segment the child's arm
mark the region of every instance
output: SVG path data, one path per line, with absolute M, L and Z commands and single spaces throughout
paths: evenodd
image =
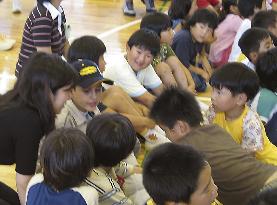
M 253 152 L 262 151 L 264 146 L 263 141 L 262 129 L 262 124 L 257 113 L 256 113 L 251 110 L 249 110 L 247 114 L 243 120 L 243 133 L 241 147 L 250 152 Z

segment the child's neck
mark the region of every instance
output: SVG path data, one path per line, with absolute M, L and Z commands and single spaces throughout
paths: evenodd
M 227 121 L 231 121 L 236 119 L 240 117 L 243 112 L 244 108 L 245 110 L 245 105 L 241 106 L 237 106 L 231 110 L 226 112 L 225 113 L 225 118 Z

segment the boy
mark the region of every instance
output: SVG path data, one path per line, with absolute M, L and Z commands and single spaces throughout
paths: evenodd
M 154 96 L 160 94 L 164 88 L 162 83 L 151 64 L 154 58 L 158 53 L 160 49 L 160 45 L 159 38 L 153 31 L 141 29 L 132 34 L 127 43 L 126 48 L 126 55 L 119 58 L 113 65 L 107 66 L 103 74 L 104 77 L 113 81 L 116 85 L 120 87 L 132 97 L 133 99 L 150 108 L 156 97 Z M 147 90 L 150 89 L 151 93 Z
M 26 205 L 47 204 L 54 204 L 65 205 L 67 204 L 78 205 L 82 204 L 87 205 L 98 205 L 98 195 L 95 189 L 87 185 L 81 185 L 81 184 L 89 174 L 93 167 L 94 157 L 94 152 L 92 144 L 88 138 L 80 130 L 67 128 L 67 129 L 61 128 L 53 131 L 46 137 L 41 148 L 40 155 L 40 161 L 42 168 L 42 174 L 35 175 L 30 181 L 27 188 Z
M 269 31 L 272 39 L 273 39 L 274 45 L 277 45 L 277 11 L 271 10 L 267 10 L 269 11 L 261 11 L 257 13 L 256 13 L 251 22 L 251 26 L 254 27 L 263 28 Z
M 186 28 L 177 33 L 174 37 L 172 47 L 176 55 L 185 67 L 186 67 L 190 70 L 195 84 L 195 88 L 197 92 L 203 92 L 207 89 L 206 81 L 207 83 L 212 73 L 212 69 L 206 55 L 204 51 L 204 42 L 208 34 L 213 32 L 217 25 L 217 16 L 212 12 L 206 9 L 202 9 L 196 11 L 188 21 L 186 25 Z
M 103 114 L 93 118 L 88 125 L 86 133 L 95 148 L 95 167 L 88 178 L 86 179 L 86 183 L 91 186 L 96 188 L 99 193 L 99 203 L 102 205 L 121 204 L 132 205 L 130 204 L 143 205 L 150 199 L 142 184 L 143 183 L 136 183 L 137 186 L 133 186 L 133 189 L 126 189 L 127 183 L 131 182 L 124 179 L 132 174 L 133 174 L 133 180 L 138 182 L 142 180 L 141 172 L 141 168 L 133 167 L 120 172 L 114 168 L 118 164 L 124 159 L 131 154 L 136 142 L 136 133 L 130 121 L 124 116 L 117 114 Z
M 237 61 L 241 53 L 241 51 L 238 45 L 238 42 L 242 35 L 245 31 L 251 28 L 251 19 L 253 18 L 254 14 L 261 10 L 265 10 L 265 0 L 238 0 L 238 8 L 240 15 L 243 19 L 243 20 L 238 30 L 233 43 L 230 55 L 229 56 L 228 62 L 232 62 Z
M 254 195 L 266 184 L 270 184 L 276 182 L 277 174 L 277 168 L 271 165 L 265 164 L 257 160 L 250 154 L 246 152 L 232 138 L 226 131 L 216 125 L 207 125 L 199 126 L 203 119 L 197 101 L 190 93 L 173 88 L 165 91 L 157 98 L 151 110 L 150 115 L 154 119 L 161 125 L 166 132 L 168 137 L 172 142 L 185 145 L 185 144 L 192 145 L 195 149 L 200 150 L 205 156 L 212 169 L 212 176 L 218 188 L 219 195 L 218 200 L 225 205 L 246 205 L 249 199 Z
M 259 55 L 274 47 L 272 40 L 269 33 L 264 29 L 256 28 L 251 28 L 244 32 L 239 41 L 238 44 L 241 50 L 243 55 L 239 57 L 238 61 L 241 62 L 246 65 L 250 68 L 255 71 L 255 65 L 257 61 Z
M 179 61 L 171 47 L 173 39 L 174 34 L 172 28 L 172 23 L 169 16 L 163 13 L 157 12 L 143 17 L 139 28 L 145 28 L 154 31 L 160 38 L 160 42 L 161 46 L 159 54 L 155 57 L 151 63 L 157 73 L 166 87 L 171 86 L 177 86 L 183 89 L 188 89 L 192 92 L 195 92 L 195 85 L 191 75 L 187 68 Z
M 270 164 L 277 165 L 277 148 L 269 140 L 267 136 L 263 125 L 257 113 L 251 110 L 246 104 L 248 101 L 253 99 L 259 90 L 259 82 L 258 77 L 255 72 L 247 68 L 244 64 L 238 63 L 228 63 L 214 73 L 211 78 L 210 83 L 213 88 L 211 100 L 212 100 L 212 105 L 210 111 L 207 115 L 210 121 L 218 125 L 227 131 L 237 143 L 241 145 L 246 151 L 253 154 L 257 159 Z
M 260 88 L 258 93 L 255 97 L 251 103 L 251 109 L 255 110 L 260 116 L 262 121 L 265 125 L 267 135 L 270 140 L 273 144 L 277 145 L 277 130 L 276 128 L 277 124 L 276 117 L 274 118 L 274 114 L 277 115 L 277 80 L 276 82 L 277 76 L 277 47 L 268 51 L 259 57 L 256 66 L 256 72 L 259 77 L 260 83 Z M 273 127 L 275 123 L 275 128 Z
M 154 149 L 145 159 L 143 173 L 143 184 L 155 203 L 160 205 L 173 204 L 207 205 L 216 204 L 219 203 L 213 203 L 218 195 L 217 191 L 218 189 L 213 180 L 211 173 L 211 168 L 207 161 L 203 157 L 200 153 L 190 146 L 186 145 L 179 145 L 171 143 L 166 143 Z

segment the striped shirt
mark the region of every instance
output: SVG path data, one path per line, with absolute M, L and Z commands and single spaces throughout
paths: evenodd
M 52 52 L 62 56 L 66 40 L 65 33 L 65 26 L 66 20 L 63 9 L 59 6 L 59 11 L 61 14 L 61 19 L 60 32 L 58 26 L 58 16 L 53 12 L 52 12 L 43 5 L 39 3 L 32 11 L 27 19 L 24 27 L 23 34 L 21 49 L 19 54 L 19 58 L 16 67 L 16 77 L 21 72 L 21 68 L 25 65 L 27 61 L 32 54 L 37 51 L 36 47 L 51 47 Z M 54 8 L 51 4 L 50 6 Z M 55 11 L 58 12 L 58 10 Z

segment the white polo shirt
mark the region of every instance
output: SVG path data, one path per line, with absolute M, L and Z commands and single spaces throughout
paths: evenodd
M 151 64 L 149 66 L 142 70 L 138 72 L 134 72 L 134 71 L 128 63 L 124 56 L 123 55 L 118 58 L 117 62 L 107 66 L 103 74 L 104 77 L 113 81 L 114 81 L 115 85 L 119 86 L 132 97 L 137 97 L 143 95 L 146 91 L 147 93 L 147 89 L 154 89 L 160 86 L 162 83 Z

